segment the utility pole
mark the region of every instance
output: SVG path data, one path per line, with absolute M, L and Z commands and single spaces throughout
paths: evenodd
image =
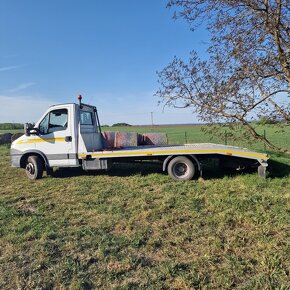
M 153 112 L 151 112 L 151 121 L 152 127 L 154 125 L 153 120 Z

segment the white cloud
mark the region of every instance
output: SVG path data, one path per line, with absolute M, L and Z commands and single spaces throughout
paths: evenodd
M 114 94 L 106 92 L 100 92 L 94 93 L 95 97 L 89 97 L 88 100 L 84 99 L 84 103 L 89 103 L 97 106 L 98 111 L 101 124 L 106 124 L 111 125 L 115 123 L 123 122 L 136 125 L 150 125 L 152 121 L 151 118 L 151 112 L 153 112 L 153 124 L 174 124 L 199 123 L 195 113 L 194 115 L 191 108 L 179 109 L 166 107 L 163 111 L 163 105 L 158 106 L 158 98 L 154 96 L 154 92 L 148 91 L 143 92 L 139 92 L 135 94 L 131 93 L 127 94 Z
M 36 84 L 37 83 L 31 82 L 26 82 L 28 83 L 23 83 L 19 85 L 14 88 L 7 90 L 10 92 L 17 92 L 21 90 L 23 90 Z
M 12 66 L 0 67 L 0 72 L 8 71 L 11 70 L 16 69 L 22 67 L 19 65 L 15 65 L 17 66 Z
M 164 111 L 156 109 L 151 111 L 150 110 L 144 111 L 140 111 L 140 108 L 136 108 L 136 110 L 119 112 L 111 112 L 107 110 L 104 111 L 98 110 L 99 115 L 101 124 L 106 124 L 111 125 L 115 123 L 125 122 L 134 125 L 150 125 L 152 121 L 151 118 L 151 113 L 152 111 L 153 122 L 155 125 L 160 124 L 181 124 L 194 123 L 198 123 L 198 121 L 195 114 L 194 114 L 188 110 L 178 111 L 178 109 L 172 109 Z
M 108 98 L 104 98 L 102 95 L 102 98 L 88 98 L 88 101 L 84 100 L 84 103 L 89 103 L 97 106 L 101 124 L 107 124 L 111 125 L 120 122 L 125 122 L 131 124 L 151 124 L 151 112 L 153 112 L 153 120 L 154 124 L 197 123 L 196 115 L 192 113 L 190 109 L 179 109 L 167 108 L 163 111 L 163 106 L 157 106 L 149 97 L 149 103 L 144 97 L 136 100 L 124 97 L 128 101 L 124 102 L 114 102 Z M 28 122 L 32 123 L 38 121 L 39 119 L 50 106 L 60 102 L 54 100 L 42 99 L 24 95 L 15 97 L 0 95 L 0 123 L 7 122 L 18 122 L 23 123 Z
M 36 122 L 42 115 L 46 111 L 49 106 L 53 105 L 53 101 L 48 100 L 44 99 L 38 99 L 31 96 L 21 96 L 13 97 L 0 95 L 0 123 L 5 122 L 18 122 L 22 123 L 29 122 Z

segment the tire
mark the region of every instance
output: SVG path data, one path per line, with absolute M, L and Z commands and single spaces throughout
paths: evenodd
M 25 170 L 26 174 L 29 179 L 34 180 L 42 178 L 44 167 L 42 160 L 37 156 L 29 156 L 26 163 Z
M 174 158 L 169 162 L 167 170 L 169 175 L 173 180 L 178 181 L 182 181 L 191 180 L 195 174 L 196 170 L 194 163 L 188 158 L 184 156 L 178 156 Z

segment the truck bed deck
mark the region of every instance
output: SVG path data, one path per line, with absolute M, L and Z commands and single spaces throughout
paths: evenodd
M 260 153 L 248 150 L 248 149 L 239 147 L 208 143 L 193 143 L 195 144 L 177 145 L 164 145 L 160 146 L 152 145 L 139 146 L 135 147 L 130 147 L 107 149 L 101 151 L 85 152 L 79 154 L 79 158 L 84 159 L 88 157 L 97 158 L 104 158 L 127 157 L 135 157 L 171 155 L 189 155 L 212 154 L 216 154 L 228 156 L 232 156 L 251 159 L 257 160 L 260 162 L 266 162 L 269 157 L 265 154 Z

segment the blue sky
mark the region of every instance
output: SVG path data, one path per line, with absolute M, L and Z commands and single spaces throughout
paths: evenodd
M 82 94 L 85 102 L 98 106 L 101 124 L 112 124 L 118 122 L 127 122 L 133 124 L 151 124 L 150 112 L 154 112 L 154 123 L 188 123 L 197 121 L 189 110 L 167 109 L 162 113 L 163 107 L 158 105 L 158 98 L 153 96 L 158 87 L 156 71 L 167 65 L 175 55 L 186 58 L 191 50 L 195 49 L 202 54 L 206 50 L 203 42 L 208 40 L 204 29 L 193 33 L 184 21 L 172 19 L 173 11 L 166 8 L 166 0 L 102 0 L 52 0 L 48 1 L 30 0 L 0 0 L 0 122 L 35 122 L 50 105 L 65 102 L 76 102 L 76 95 Z

